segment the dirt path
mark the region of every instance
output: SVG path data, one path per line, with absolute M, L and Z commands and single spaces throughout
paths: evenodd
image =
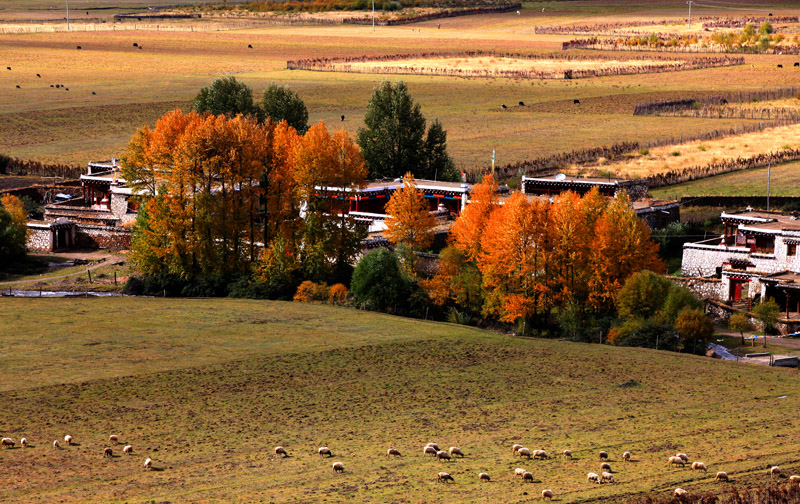
M 28 277 L 24 279 L 0 282 L 0 286 L 8 286 L 18 284 L 22 284 L 39 281 L 48 281 L 82 275 L 88 270 L 94 270 L 106 265 L 126 260 L 125 256 L 102 251 L 93 251 L 91 252 L 81 251 L 75 252 L 67 252 L 55 254 L 39 254 L 45 257 L 49 256 L 73 260 L 78 259 L 90 261 L 97 261 L 96 263 L 89 265 L 76 272 L 60 275 L 41 277 Z

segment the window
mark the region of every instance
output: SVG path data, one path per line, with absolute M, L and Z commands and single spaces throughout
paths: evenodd
M 795 244 L 788 244 L 787 247 L 787 251 L 786 255 L 789 256 L 794 256 L 796 255 L 796 251 L 797 245 Z

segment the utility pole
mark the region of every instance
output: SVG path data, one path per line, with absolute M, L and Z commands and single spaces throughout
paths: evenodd
M 375 4 L 374 0 L 372 0 L 372 28 L 373 34 L 375 31 Z
M 768 180 L 767 189 L 766 206 L 766 210 L 769 211 L 770 207 L 769 201 L 770 195 L 770 178 L 771 164 L 771 160 L 768 164 Z
M 691 8 L 694 2 L 691 0 L 690 0 L 685 3 L 689 6 L 689 7 L 688 28 L 691 29 Z
M 69 19 L 69 5 L 68 0 L 66 0 L 66 12 L 67 28 L 68 32 L 70 30 Z

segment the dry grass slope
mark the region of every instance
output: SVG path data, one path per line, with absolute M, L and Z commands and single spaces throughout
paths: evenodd
M 683 355 L 562 342 L 512 338 L 463 327 L 429 323 L 323 306 L 232 300 L 119 299 L 115 300 L 7 300 L 2 303 L 0 399 L 4 405 L 0 434 L 28 438 L 35 448 L 0 450 L 6 483 L 0 490 L 2 502 L 127 502 L 154 501 L 251 502 L 522 502 L 551 487 L 562 502 L 619 502 L 642 491 L 669 492 L 677 485 L 694 491 L 714 487 L 713 472 L 724 469 L 739 483 L 767 481 L 766 464 L 779 464 L 788 472 L 797 464 L 799 379 L 795 371 L 746 366 Z M 515 441 L 556 454 L 570 447 L 576 460 L 519 461 L 509 450 Z M 466 458 L 442 464 L 422 455 L 422 446 L 430 440 L 463 448 Z M 586 484 L 585 473 L 599 470 L 598 449 L 609 449 L 617 485 Z M 666 467 L 666 458 L 679 450 L 710 465 L 709 475 Z M 102 450 L 112 432 L 134 446 L 135 456 L 103 459 Z M 314 450 L 328 445 L 346 473 L 334 474 L 328 460 L 320 460 Z M 80 445 L 56 452 L 49 444 L 69 431 Z M 532 470 L 536 481 L 532 486 L 512 477 L 515 466 Z M 436 485 L 435 474 L 444 469 L 455 477 L 455 485 Z M 285 446 L 292 457 L 275 460 L 272 447 Z M 144 472 L 140 464 L 149 455 L 158 471 Z M 392 445 L 405 456 L 387 460 L 385 450 Z M 492 476 L 491 484 L 480 484 L 476 475 L 483 470 Z M 632 450 L 634 463 L 622 464 L 620 455 Z M 617 386 L 634 379 L 639 386 Z

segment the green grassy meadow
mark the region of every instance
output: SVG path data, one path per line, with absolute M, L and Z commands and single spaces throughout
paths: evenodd
M 107 159 L 122 152 L 134 131 L 175 107 L 186 108 L 199 89 L 218 76 L 233 75 L 250 85 L 258 97 L 272 80 L 296 88 L 308 105 L 311 122 L 324 121 L 330 128 L 354 134 L 361 125 L 371 90 L 383 78 L 379 75 L 285 70 L 286 60 L 322 56 L 347 56 L 421 52 L 474 50 L 529 53 L 556 52 L 567 36 L 535 35 L 534 26 L 544 24 L 680 17 L 683 10 L 665 10 L 666 4 L 625 3 L 628 8 L 590 1 L 530 3 L 519 17 L 514 13 L 453 18 L 396 27 L 381 27 L 373 33 L 368 26 L 272 26 L 223 31 L 92 31 L 0 35 L 0 152 L 23 158 L 83 164 L 90 159 Z M 740 124 L 742 120 L 645 117 L 631 116 L 635 103 L 700 94 L 796 84 L 795 71 L 775 72 L 775 62 L 790 68 L 793 56 L 753 55 L 744 66 L 682 72 L 606 77 L 570 81 L 404 76 L 428 120 L 438 117 L 448 131 L 449 148 L 459 167 L 489 166 L 491 149 L 497 148 L 497 163 L 502 164 L 570 150 L 632 140 L 646 141 L 664 137 L 679 137 Z M 52 84 L 64 84 L 70 91 L 48 87 Z
M 727 470 L 735 484 L 759 485 L 768 481 L 765 466 L 778 463 L 788 475 L 798 467 L 798 371 L 750 366 L 658 351 L 511 337 L 462 326 L 417 321 L 343 308 L 280 302 L 127 298 L 123 299 L 4 299 L 0 304 L 0 370 L 0 435 L 28 439 L 33 447 L 0 450 L 5 483 L 0 489 L 0 502 L 528 502 L 550 487 L 560 502 L 620 502 L 643 491 L 667 494 L 677 485 L 692 491 L 712 489 L 715 470 Z M 517 442 L 555 454 L 571 448 L 576 460 L 520 461 L 509 448 Z M 462 447 L 467 457 L 441 464 L 422 455 L 422 446 L 429 441 Z M 609 449 L 617 483 L 599 486 L 585 482 L 586 472 L 599 472 L 597 450 Z M 710 466 L 707 474 L 666 467 L 666 458 L 681 450 Z M 104 459 L 101 454 L 112 432 L 134 447 L 134 455 Z M 512 475 L 516 466 L 532 471 L 536 481 L 526 485 Z M 70 433 L 79 445 L 53 450 L 52 441 Z M 436 484 L 436 473 L 444 469 L 455 477 L 455 484 Z M 281 460 L 271 455 L 275 445 L 284 445 L 292 456 Z M 335 457 L 320 461 L 315 448 L 329 445 Z M 405 456 L 388 460 L 384 453 L 391 446 Z M 141 465 L 145 457 L 153 458 L 155 471 L 145 471 Z M 333 474 L 332 461 L 343 461 L 345 473 Z M 478 483 L 478 471 L 489 472 L 492 482 Z M 634 462 L 623 464 L 619 455 L 632 450 Z M 628 388 L 618 386 L 631 379 L 640 385 Z
M 765 196 L 767 192 L 767 167 L 754 169 L 738 171 L 679 184 L 652 189 L 649 191 L 654 198 L 673 198 L 714 195 L 727 196 L 752 196 L 756 195 Z M 800 162 L 793 162 L 774 166 L 770 170 L 770 195 L 775 196 L 797 196 L 800 189 L 800 181 L 797 176 Z

